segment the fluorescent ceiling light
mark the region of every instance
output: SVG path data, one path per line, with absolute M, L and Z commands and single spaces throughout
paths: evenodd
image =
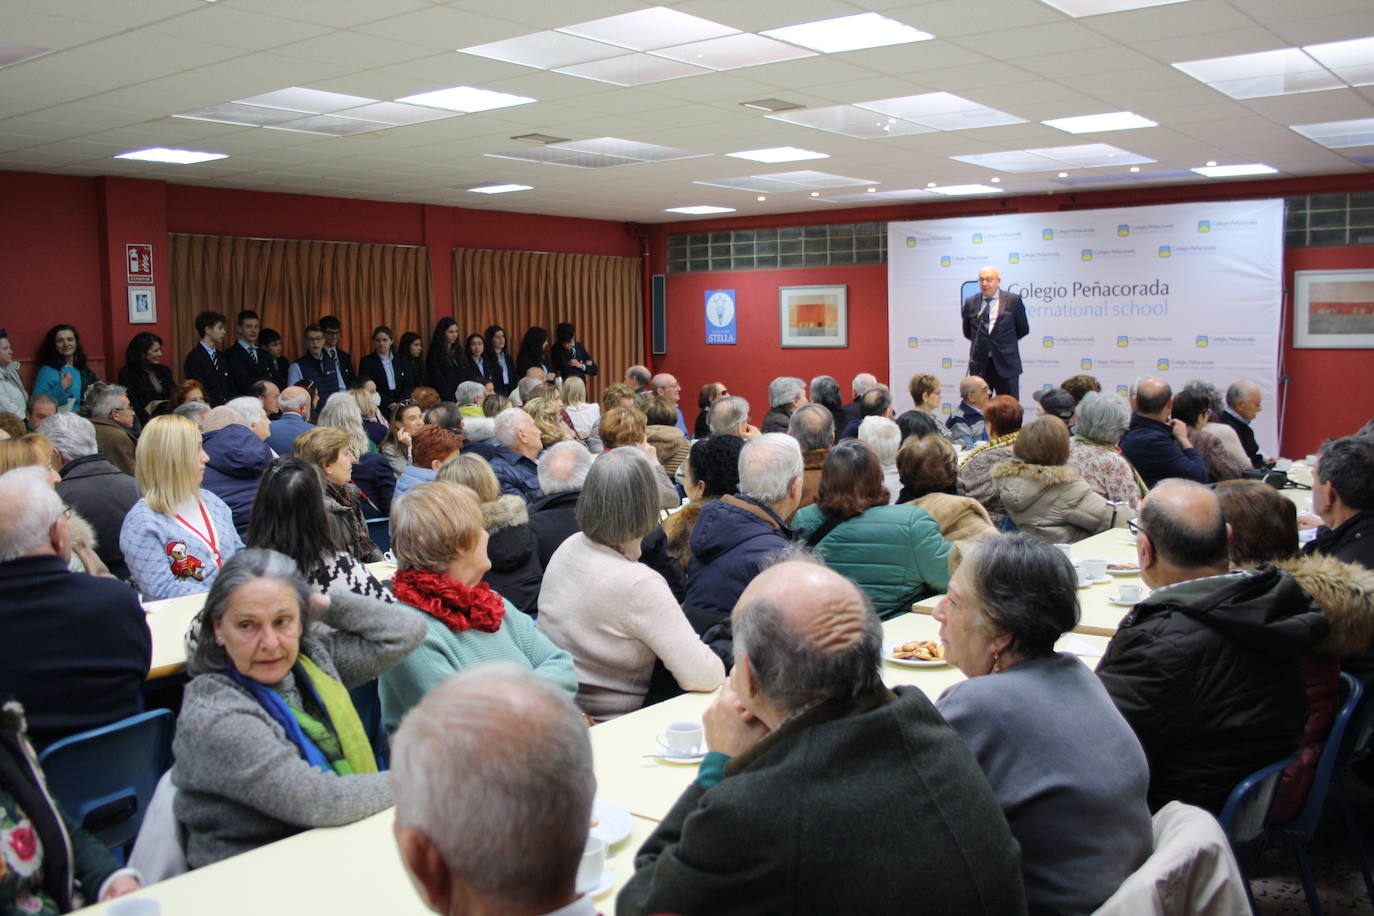
M 1056 171 L 1067 168 L 1089 168 L 1149 163 L 1155 160 L 1129 152 L 1107 144 L 1083 144 L 1066 146 L 957 156 L 950 156 L 953 160 L 999 171 L 1014 173 L 1042 171 Z
M 622 53 L 622 48 L 556 31 L 543 31 L 500 41 L 458 49 L 459 53 L 465 53 L 542 69 L 552 69 L 602 59 Z
M 989 185 L 975 184 L 965 184 L 950 186 L 939 186 L 928 188 L 931 192 L 945 196 L 964 196 L 993 193 L 1003 193 L 1003 189 Z
M 302 113 L 298 111 L 286 110 L 247 105 L 236 102 L 227 102 L 188 112 L 172 115 L 177 118 L 232 124 L 244 126 L 264 126 L 299 119 Z
M 708 180 L 694 180 L 695 184 L 733 189 L 766 194 L 873 185 L 874 180 L 844 176 L 812 170 L 795 171 Z
M 1357 119 L 1290 126 L 1292 130 L 1325 147 L 1333 149 L 1374 145 L 1374 118 Z
M 658 49 L 652 52 L 656 56 L 665 57 L 718 71 L 766 64 L 815 56 L 815 52 L 803 49 L 791 44 L 752 34 L 745 33 Z
M 767 163 L 774 163 L 829 158 L 828 154 L 789 146 L 727 153 L 728 157 L 744 159 Z
M 45 55 L 51 53 L 52 49 L 13 43 L 0 42 L 0 67 L 8 66 Z
M 665 7 L 659 6 L 562 27 L 556 31 L 640 51 L 648 51 L 675 45 L 717 38 L 738 33 L 738 29 Z
M 603 137 L 577 141 L 570 141 L 483 155 L 494 158 L 513 159 L 582 168 L 602 168 L 658 161 L 693 158 L 709 155 L 675 148 L 610 137 Z
M 954 160 L 981 167 L 1009 173 L 1016 173 L 1040 171 L 1053 171 L 1064 167 L 1062 162 L 1023 150 L 1019 151 L 1003 151 L 991 153 L 954 156 L 948 157 Z
M 1158 126 L 1155 122 L 1129 111 L 1120 111 L 1108 113 L 1068 117 L 1041 121 L 1044 125 L 1075 134 L 1146 128 Z
M 528 190 L 532 189 L 533 186 L 521 184 L 494 184 L 468 188 L 467 190 L 472 193 L 493 194 L 505 193 Z
M 705 205 L 697 205 L 684 207 L 668 208 L 663 212 L 678 213 L 692 215 L 704 215 L 721 213 L 736 212 L 735 208 Z
M 767 115 L 767 118 L 861 139 L 870 139 L 935 132 L 936 129 L 885 115 L 852 105 L 838 105 Z
M 639 53 L 557 68 L 556 72 L 626 87 L 703 74 L 713 72 L 708 69 L 643 53 Z
M 246 98 L 235 100 L 239 104 L 281 109 L 310 114 L 325 114 L 369 104 L 378 100 L 369 98 L 299 87 L 289 87 L 284 89 Z
M 158 147 L 154 147 L 118 154 L 112 158 L 178 164 L 193 164 L 227 158 L 227 154 L 220 153 Z
M 471 113 L 510 107 L 532 103 L 538 100 L 528 97 L 467 86 L 457 86 L 403 97 L 395 101 L 436 108 Z
M 1068 15 L 1076 18 L 1172 4 L 1188 0 L 1041 0 L 1046 4 Z
M 1298 47 L 1175 63 L 1173 67 L 1235 99 L 1257 98 L 1343 88 L 1346 84 Z
M 349 136 L 392 128 L 397 125 L 383 122 L 358 119 L 333 115 L 313 115 L 305 118 L 268 125 L 264 125 L 265 129 L 317 134 L 336 137 Z
M 833 53 L 929 40 L 933 35 L 874 12 L 866 12 L 853 15 L 828 19 L 763 31 L 761 34 L 824 53 Z
M 1252 164 L 1224 165 L 1198 167 L 1190 170 L 1206 177 L 1217 178 L 1272 174 L 1276 174 L 1278 170 L 1268 165 L 1256 163 Z
M 1374 36 L 1356 39 L 1304 46 L 1305 52 L 1352 86 L 1363 86 L 1374 85 Z
M 858 107 L 908 121 L 937 130 L 948 131 L 1012 124 L 1027 123 L 1024 119 L 984 106 L 979 103 L 945 92 L 937 92 L 917 95 L 855 103 Z
M 372 104 L 336 112 L 337 116 L 383 122 L 396 126 L 400 126 L 462 116 L 460 112 L 456 112 L 394 102 L 378 102 Z

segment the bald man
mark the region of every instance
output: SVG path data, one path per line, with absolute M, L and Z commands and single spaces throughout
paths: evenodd
M 798 558 L 766 569 L 747 586 L 733 610 L 734 666 L 731 677 L 704 717 L 708 752 L 696 778 L 639 851 L 634 875 L 617 900 L 617 916 L 666 912 L 727 914 L 903 914 L 918 910 L 965 913 L 1024 912 L 1018 850 L 990 787 L 964 744 L 917 688 L 890 692 L 880 680 L 882 626 L 856 585 L 814 561 Z
M 1292 577 L 1269 564 L 1257 570 L 1230 571 L 1228 556 L 1229 529 L 1214 491 L 1195 482 L 1176 479 L 1161 482 L 1142 502 L 1137 530 L 1137 551 L 1142 579 L 1154 591 L 1126 616 L 1096 670 L 1116 705 L 1139 737 L 1150 764 L 1149 806 L 1153 812 L 1174 799 L 1218 813 L 1231 789 L 1246 775 L 1295 751 L 1308 710 L 1299 659 L 1327 635 L 1327 619 Z
M 1251 424 L 1253 420 L 1262 409 L 1262 394 L 1258 384 L 1249 380 L 1239 380 L 1228 387 L 1225 398 L 1226 406 L 1220 418 L 1222 422 L 1236 431 L 1242 447 L 1254 468 L 1262 469 L 1272 464 L 1272 460 L 1266 461 L 1259 448 Z
M 1150 378 L 1136 385 L 1135 410 L 1129 428 L 1119 441 L 1119 448 L 1141 476 L 1147 487 L 1153 487 L 1163 479 L 1178 478 L 1207 483 L 1210 477 L 1203 459 L 1190 440 L 1186 423 L 1179 419 L 1172 419 L 1173 395 L 1170 385 L 1163 378 Z
M 1029 333 L 1029 325 L 1021 295 L 1000 290 L 1000 271 L 995 266 L 985 266 L 977 273 L 980 292 L 965 300 L 962 307 L 963 334 L 970 342 L 968 374 L 983 377 L 998 395 L 1005 394 L 1019 399 L 1019 377 L 1023 373 L 1018 341 Z

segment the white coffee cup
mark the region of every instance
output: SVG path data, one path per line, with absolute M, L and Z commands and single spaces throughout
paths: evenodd
M 1108 563 L 1107 559 L 1097 558 L 1085 559 L 1082 564 L 1082 569 L 1087 578 L 1091 580 L 1100 580 L 1106 576 Z
M 1054 546 L 1064 554 L 1064 556 L 1072 561 L 1072 557 L 1071 553 L 1072 545 L 1068 544 L 1055 544 Z
M 1077 577 L 1077 582 L 1079 586 L 1084 586 L 1092 584 L 1093 578 L 1089 574 L 1086 568 L 1086 563 L 1076 566 L 1075 570 Z
M 1133 603 L 1139 600 L 1142 594 L 1142 586 L 1132 583 L 1118 583 L 1117 590 L 1117 599 L 1122 602 L 1129 602 Z
M 1285 458 L 1278 458 L 1274 464 L 1274 469 L 1278 471 L 1286 472 L 1292 468 L 1293 464 L 1292 460 Z
M 700 752 L 704 734 L 702 725 L 698 722 L 674 722 L 669 725 L 663 734 L 659 736 L 659 744 L 674 755 L 684 757 L 693 756 Z
M 606 850 L 606 845 L 603 839 L 594 835 L 589 836 L 578 868 L 575 883 L 575 888 L 578 893 L 588 893 L 598 885 L 605 870 Z

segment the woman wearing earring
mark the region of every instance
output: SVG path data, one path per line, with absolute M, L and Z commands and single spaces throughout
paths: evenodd
M 1152 825 L 1146 795 L 1150 772 L 1140 743 L 1093 671 L 1073 655 L 1054 651 L 1055 640 L 1078 624 L 1077 579 L 1069 560 L 1053 546 L 1022 534 L 980 539 L 960 565 L 935 613 L 947 659 L 969 677 L 943 693 L 936 707 L 961 736 L 987 775 L 1021 849 L 1026 898 L 1032 912 L 1090 913 L 1100 906 L 1153 851 Z

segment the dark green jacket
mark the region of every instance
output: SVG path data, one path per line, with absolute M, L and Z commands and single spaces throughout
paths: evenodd
M 815 545 L 828 567 L 853 580 L 865 591 L 879 616 L 884 619 L 910 611 L 915 600 L 946 591 L 950 577 L 949 560 L 950 546 L 941 534 L 939 525 L 929 513 L 915 505 L 875 505 L 856 517 L 840 523 Z M 803 544 L 826 519 L 817 505 L 811 505 L 799 510 L 792 521 L 798 542 Z
M 698 916 L 770 914 L 1013 914 L 1025 912 L 1018 849 L 992 790 L 966 746 L 918 689 L 905 689 L 899 697 L 884 689 L 880 693 L 829 701 L 803 713 L 727 764 L 724 779 L 710 788 L 690 785 L 637 855 L 636 873 L 617 899 L 617 916 L 662 913 Z

